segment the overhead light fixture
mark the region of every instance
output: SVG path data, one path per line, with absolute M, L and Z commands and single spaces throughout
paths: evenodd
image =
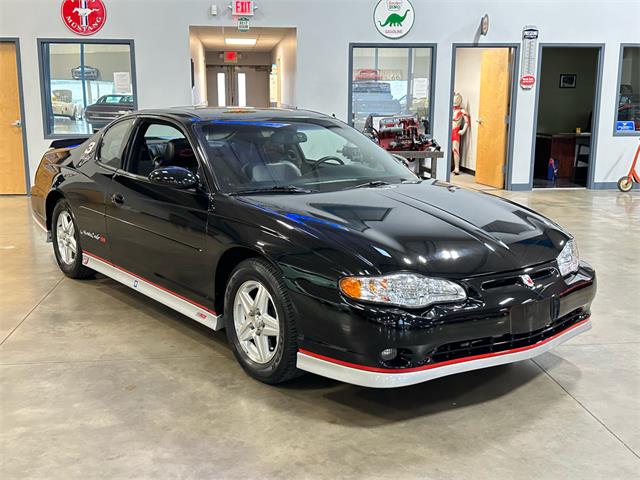
M 255 46 L 257 39 L 255 38 L 225 38 L 225 45 L 229 45 Z

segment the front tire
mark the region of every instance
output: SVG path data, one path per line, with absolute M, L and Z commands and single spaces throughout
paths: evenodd
M 229 343 L 236 358 L 244 370 L 254 378 L 268 384 L 279 384 L 300 375 L 296 367 L 297 341 L 297 334 L 294 309 L 288 297 L 281 275 L 271 264 L 261 259 L 249 259 L 240 263 L 233 272 L 229 280 L 225 294 L 224 310 L 225 326 Z
M 623 192 L 628 192 L 632 189 L 633 185 L 633 180 L 631 176 L 623 176 L 618 180 L 617 185 L 619 190 Z
M 89 278 L 96 273 L 82 264 L 82 250 L 80 244 L 79 233 L 70 206 L 66 200 L 60 200 L 53 209 L 51 233 L 54 251 L 57 262 L 59 267 L 66 276 L 77 279 Z

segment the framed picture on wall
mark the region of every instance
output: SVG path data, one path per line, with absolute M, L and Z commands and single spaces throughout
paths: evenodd
M 560 76 L 559 87 L 562 88 L 575 88 L 576 86 L 576 74 L 561 74 Z

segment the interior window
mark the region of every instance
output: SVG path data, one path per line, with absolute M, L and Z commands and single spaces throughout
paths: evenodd
M 129 119 L 117 123 L 109 128 L 103 137 L 101 144 L 99 156 L 99 161 L 101 163 L 114 168 L 120 168 L 121 164 L 122 156 L 125 147 L 128 134 L 135 120 L 133 119 Z
M 135 109 L 135 93 L 133 89 L 135 82 L 135 71 L 133 67 L 133 42 L 125 41 L 118 43 L 83 42 L 82 40 L 70 39 L 57 41 L 40 41 L 39 46 L 41 59 L 43 112 L 45 137 L 50 135 L 76 137 L 80 134 L 92 134 L 94 129 L 100 126 L 91 124 L 84 112 L 88 109 L 95 110 L 95 104 L 126 104 L 131 107 L 122 111 Z M 93 2 L 79 2 L 88 4 Z
M 625 134 L 636 135 L 640 134 L 640 47 L 634 46 L 623 46 L 621 53 L 620 71 L 619 76 L 617 111 L 615 128 L 616 134 Z
M 177 166 L 189 169 L 193 174 L 198 174 L 198 163 L 193 150 L 189 142 L 182 132 L 168 123 L 149 121 L 141 126 L 137 133 L 127 171 L 137 175 L 148 176 L 154 169 L 171 166 Z

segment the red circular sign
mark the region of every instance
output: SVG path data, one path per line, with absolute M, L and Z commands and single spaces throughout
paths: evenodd
M 90 35 L 94 34 L 100 30 L 106 21 L 106 9 L 102 0 L 63 0 L 61 8 L 61 12 L 63 21 L 68 28 L 75 33 L 81 35 Z
M 535 77 L 532 75 L 525 75 L 521 77 L 520 82 L 521 87 L 525 88 L 528 87 L 532 87 L 535 83 Z

